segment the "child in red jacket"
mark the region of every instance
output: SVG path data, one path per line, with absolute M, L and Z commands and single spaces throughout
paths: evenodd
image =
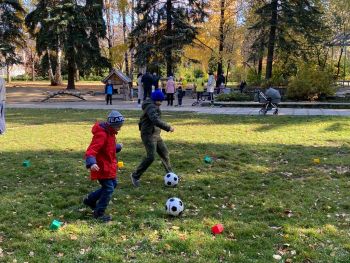
M 117 111 L 113 110 L 108 117 L 107 122 L 96 123 L 92 128 L 93 138 L 85 154 L 86 166 L 91 172 L 91 180 L 98 180 L 102 188 L 90 193 L 84 200 L 83 203 L 94 210 L 94 218 L 95 218 L 104 222 L 108 222 L 112 219 L 109 215 L 105 215 L 105 211 L 111 198 L 117 183 L 117 166 L 116 153 L 121 151 L 122 145 L 120 144 L 116 144 L 116 136 L 120 130 L 124 122 L 124 117 Z

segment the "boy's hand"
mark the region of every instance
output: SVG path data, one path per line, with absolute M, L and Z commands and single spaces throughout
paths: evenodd
M 174 132 L 176 130 L 172 127 L 170 127 L 170 132 Z
M 93 164 L 90 168 L 91 171 L 98 172 L 100 169 L 98 165 L 97 164 Z

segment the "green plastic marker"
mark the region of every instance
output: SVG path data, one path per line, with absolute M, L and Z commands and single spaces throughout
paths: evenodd
M 204 159 L 204 162 L 208 164 L 212 163 L 212 158 L 208 156 L 207 155 Z
M 30 167 L 31 163 L 29 160 L 25 160 L 22 165 L 25 167 Z
M 53 220 L 50 226 L 50 230 L 58 230 L 61 226 L 62 224 L 63 223 L 57 220 Z

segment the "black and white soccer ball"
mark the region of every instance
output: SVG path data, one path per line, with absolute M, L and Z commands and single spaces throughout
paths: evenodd
M 179 182 L 179 178 L 175 173 L 169 172 L 171 173 L 167 173 L 164 177 L 164 182 L 165 186 L 171 187 L 175 187 Z
M 165 207 L 167 214 L 174 216 L 178 216 L 181 215 L 184 210 L 184 205 L 182 201 L 179 198 L 173 197 L 167 200 Z

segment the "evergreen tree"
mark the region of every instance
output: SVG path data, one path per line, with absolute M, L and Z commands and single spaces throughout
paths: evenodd
M 81 5 L 73 0 L 40 0 L 35 8 L 26 18 L 26 23 L 31 33 L 36 39 L 38 52 L 42 52 L 48 48 L 53 50 L 59 45 L 63 50 L 64 56 L 67 61 L 68 67 L 68 84 L 67 89 L 75 89 L 75 78 L 77 70 L 85 72 L 90 70 L 94 67 L 100 68 L 109 66 L 107 60 L 101 56 L 99 43 L 99 39 L 104 38 L 106 34 L 106 28 L 102 13 L 102 9 L 103 5 L 102 0 L 86 0 L 85 5 Z
M 167 74 L 172 75 L 175 63 L 179 62 L 181 54 L 185 45 L 191 44 L 193 40 L 198 32 L 197 24 L 204 21 L 206 14 L 205 9 L 207 5 L 207 1 L 201 0 L 143 0 L 139 0 L 137 4 L 136 11 L 140 18 L 131 34 L 137 41 L 135 57 L 138 65 L 159 68 L 159 66 L 166 64 Z
M 22 26 L 23 24 L 23 19 L 25 12 L 21 3 L 17 0 L 0 0 L 0 66 L 16 64 L 20 62 L 20 58 L 16 54 L 16 48 L 24 45 L 23 41 L 24 42 Z
M 249 29 L 255 31 L 257 35 L 262 37 L 256 38 L 252 46 L 258 56 L 261 56 L 262 50 L 267 47 L 266 79 L 272 78 L 273 62 L 276 56 L 276 51 L 280 56 L 282 53 L 286 62 L 290 56 L 293 55 L 308 59 L 307 55 L 311 47 L 324 42 L 324 35 L 327 29 L 323 20 L 322 11 L 322 5 L 320 1 L 314 0 L 302 0 L 298 1 L 286 0 L 271 0 L 258 7 L 255 12 L 258 21 Z

